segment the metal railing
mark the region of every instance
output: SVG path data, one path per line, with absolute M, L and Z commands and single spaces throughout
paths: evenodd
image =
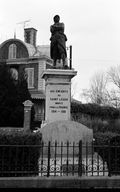
M 49 177 L 50 176 L 84 176 L 82 175 L 89 176 L 103 176 L 120 175 L 120 146 L 113 145 L 109 145 L 99 146 L 94 144 L 94 142 L 90 143 L 83 143 L 80 140 L 79 143 L 72 143 L 68 142 L 64 143 L 63 142 L 59 143 L 55 142 L 41 143 L 41 145 L 0 145 L 0 178 L 5 176 L 9 177 L 18 176 L 36 176 L 36 175 Z
M 47 145 L 43 143 L 41 154 L 39 161 L 39 175 L 42 176 L 48 176 L 46 177 L 53 176 L 80 176 L 84 175 L 89 176 L 99 175 L 97 176 L 104 175 L 102 176 L 108 175 L 108 173 L 107 162 L 101 158 L 99 154 L 96 152 L 94 152 L 94 144 L 92 143 L 87 143 L 83 146 L 82 141 L 78 142 L 80 143 L 74 143 L 76 142 L 71 143 L 67 142 L 68 143 L 60 143 L 60 144 L 56 142 L 52 143 L 50 141 Z

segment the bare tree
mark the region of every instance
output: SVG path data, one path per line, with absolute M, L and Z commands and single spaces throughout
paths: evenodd
M 108 95 L 109 99 L 109 104 L 117 108 L 120 107 L 120 65 L 115 66 L 111 67 L 109 71 L 108 72 L 109 82 L 111 83 L 112 87 L 112 88 L 109 93 Z
M 92 78 L 90 82 L 90 89 L 84 89 L 82 95 L 83 96 L 92 103 L 95 103 L 101 105 L 101 104 L 105 104 L 107 100 L 107 88 L 106 90 L 107 84 L 107 77 L 104 73 L 100 72 L 99 72 L 95 74 Z
M 119 108 L 120 106 L 120 65 L 116 65 L 118 66 L 111 67 L 107 73 L 99 72 L 95 74 L 94 75 L 91 80 L 90 83 L 90 88 L 88 89 L 83 89 L 81 96 L 83 97 L 86 102 L 97 103 L 95 104 L 103 105 L 107 105 L 112 106 L 116 108 Z
M 87 103 L 90 103 L 91 102 L 91 98 L 90 94 L 91 96 L 90 89 L 83 89 L 81 94 L 80 95 L 82 99 L 83 100 Z
M 113 67 L 112 66 L 108 72 L 109 80 L 116 86 L 118 86 L 116 87 L 120 89 L 120 65 L 116 65 L 118 66 Z
M 113 89 L 108 92 L 107 93 L 107 101 L 108 105 L 113 107 L 118 108 L 120 107 L 120 98 L 119 94 L 120 94 L 117 90 Z

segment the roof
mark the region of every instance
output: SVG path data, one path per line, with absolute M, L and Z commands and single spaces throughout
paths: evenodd
M 34 56 L 34 55 L 36 51 L 35 47 L 31 44 L 26 43 L 23 41 L 19 39 L 9 39 L 0 44 L 0 49 L 6 44 L 9 42 L 9 43 L 13 43 L 18 42 L 24 46 L 25 46 L 28 52 L 29 57 Z
M 9 39 L 5 41 L 1 44 L 0 45 L 0 50 L 5 44 L 9 43 L 13 43 L 18 42 L 23 45 L 26 49 L 28 53 L 28 56 L 31 57 L 36 57 L 45 56 L 49 58 L 50 60 L 50 46 L 48 45 L 39 45 L 36 47 L 34 47 L 34 45 L 27 43 L 19 39 Z
M 24 30 L 27 30 L 25 31 L 29 30 L 33 30 L 37 31 L 35 28 L 31 27 L 29 28 L 24 28 Z
M 34 55 L 36 51 L 35 47 L 31 44 L 25 43 L 24 41 L 24 43 L 27 48 L 29 55 L 29 56 L 33 56 Z
M 49 57 L 50 57 L 50 46 L 48 45 L 38 45 L 37 47 L 37 51 L 41 54 L 39 55 L 45 55 Z

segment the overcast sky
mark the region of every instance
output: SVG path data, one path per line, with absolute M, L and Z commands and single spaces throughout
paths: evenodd
M 49 37 L 50 39 L 50 25 L 53 24 L 53 19 L 54 15 L 59 14 L 61 18 L 61 22 L 64 22 L 65 26 L 65 33 L 68 39 L 67 46 L 72 45 L 73 49 L 73 67 L 77 72 L 77 76 L 74 78 L 73 85 L 76 91 L 74 96 L 76 99 L 80 99 L 80 96 L 79 96 L 83 89 L 89 88 L 90 78 L 98 71 L 107 71 L 111 66 L 115 66 L 120 63 L 120 0 L 0 0 L 0 43 L 14 36 L 14 31 L 16 31 L 17 38 L 23 40 L 23 24 L 16 24 L 26 20 L 30 20 L 30 22 L 26 23 L 26 27 L 34 27 L 38 30 L 37 35 L 37 45 L 43 45 L 50 44 Z

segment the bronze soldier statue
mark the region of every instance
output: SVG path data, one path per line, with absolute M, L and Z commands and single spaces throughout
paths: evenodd
M 64 23 L 59 23 L 60 19 L 59 15 L 55 15 L 53 19 L 54 20 L 54 24 L 50 26 L 51 35 L 50 42 L 51 40 L 50 49 L 50 55 L 53 60 L 53 66 L 56 67 L 56 61 L 59 60 L 59 62 L 62 58 L 63 64 L 63 68 L 66 68 L 67 66 L 66 57 L 67 59 L 66 44 L 67 38 L 65 34 L 64 33 Z

